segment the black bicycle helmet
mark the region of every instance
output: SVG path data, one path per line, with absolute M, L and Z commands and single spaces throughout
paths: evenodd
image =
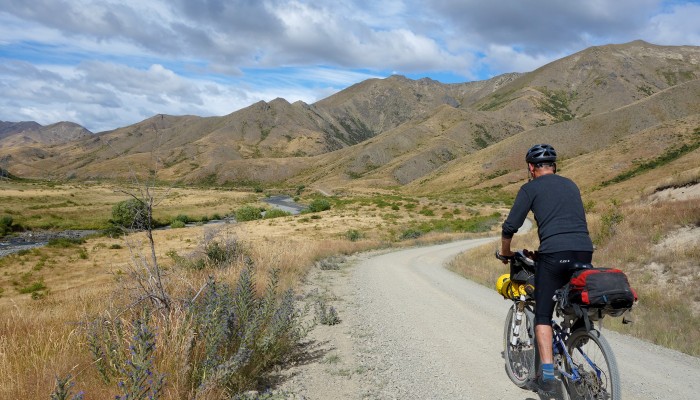
M 547 144 L 538 144 L 531 147 L 528 151 L 526 155 L 526 162 L 534 164 L 550 162 L 555 162 L 557 158 L 557 153 L 551 145 Z

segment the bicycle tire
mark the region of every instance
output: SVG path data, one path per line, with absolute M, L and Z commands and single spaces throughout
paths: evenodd
M 515 317 L 515 303 L 509 310 L 506 319 L 504 329 L 504 355 L 506 372 L 510 380 L 517 386 L 527 390 L 528 381 L 535 378 L 536 370 L 536 357 L 534 331 L 534 315 L 530 312 L 524 312 L 524 316 L 520 322 L 520 327 L 515 346 L 510 343 L 514 333 L 512 327 L 513 321 Z
M 564 378 L 564 384 L 571 400 L 621 400 L 621 387 L 619 373 L 616 360 L 611 348 L 607 341 L 598 330 L 594 329 L 587 331 L 583 329 L 578 329 L 567 339 L 567 348 L 575 365 L 577 366 L 581 379 L 577 381 L 572 381 Z M 600 371 L 600 376 L 597 376 L 595 369 L 583 356 L 584 353 Z M 571 365 L 566 363 L 566 372 L 571 373 Z

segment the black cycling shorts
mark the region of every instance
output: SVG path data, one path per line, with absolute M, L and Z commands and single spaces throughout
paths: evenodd
M 535 278 L 535 325 L 550 325 L 552 320 L 555 303 L 553 299 L 555 291 L 565 285 L 570 279 L 574 271 L 573 267 L 575 262 L 586 263 L 590 263 L 592 259 L 592 252 L 584 251 L 565 251 L 545 254 L 540 253 L 537 260 Z

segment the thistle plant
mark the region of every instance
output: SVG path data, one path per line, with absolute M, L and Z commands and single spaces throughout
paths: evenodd
M 316 317 L 317 321 L 324 325 L 329 325 L 329 326 L 338 324 L 340 321 L 337 311 L 333 306 L 328 306 L 325 300 L 322 296 L 318 295 L 316 299 Z
M 82 392 L 72 395 L 72 387 L 74 386 L 74 382 L 72 381 L 72 377 L 69 373 L 66 377 L 56 377 L 56 386 L 54 390 L 50 395 L 50 400 L 83 400 L 83 394 Z
M 148 309 L 144 309 L 139 316 L 130 323 L 131 337 L 125 335 L 124 325 L 121 320 L 117 319 L 102 318 L 90 324 L 87 334 L 87 342 L 88 348 L 93 358 L 93 363 L 105 383 L 110 383 L 114 379 L 118 380 L 118 389 L 121 394 L 114 398 L 121 400 L 131 400 L 154 399 L 158 398 L 162 391 L 165 382 L 163 374 L 158 374 L 154 368 L 156 344 L 156 336 L 150 325 L 151 316 Z
M 118 385 L 122 395 L 114 397 L 118 400 L 147 400 L 157 399 L 161 393 L 164 385 L 165 376 L 156 372 L 154 368 L 154 364 L 156 345 L 156 335 L 149 326 L 149 315 L 145 311 L 141 318 L 137 319 L 133 324 L 134 331 L 130 348 L 130 358 L 122 367 L 121 373 L 123 377 Z
M 271 273 L 268 285 L 262 297 L 256 294 L 255 287 L 255 267 L 249 263 L 241 272 L 234 287 L 210 279 L 199 300 L 190 307 L 190 317 L 194 323 L 193 348 L 190 359 L 193 385 L 196 389 L 195 398 L 208 398 L 212 391 L 224 389 L 229 393 L 237 393 L 243 390 L 253 388 L 271 366 L 282 361 L 288 356 L 304 334 L 292 290 L 278 295 L 279 278 L 276 270 Z

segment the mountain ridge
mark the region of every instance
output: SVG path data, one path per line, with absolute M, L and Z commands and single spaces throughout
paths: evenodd
M 522 166 L 521 154 L 531 142 L 550 141 L 568 159 L 594 153 L 662 124 L 672 124 L 679 146 L 697 110 L 700 97 L 700 46 L 659 46 L 640 41 L 591 47 L 541 67 L 532 72 L 504 74 L 484 81 L 444 84 L 428 78 L 413 80 L 402 76 L 365 80 L 313 104 L 276 99 L 269 102 L 261 101 L 221 117 L 157 115 L 132 125 L 55 144 L 36 142 L 0 147 L 0 166 L 19 176 L 39 177 L 50 170 L 55 178 L 102 179 L 122 178 L 136 171 L 157 170 L 160 179 L 190 182 L 248 182 L 320 185 L 341 189 L 347 187 L 400 187 L 420 193 L 422 187 L 487 187 L 484 176 L 498 185 L 517 177 Z M 449 172 L 460 168 L 475 172 Z

